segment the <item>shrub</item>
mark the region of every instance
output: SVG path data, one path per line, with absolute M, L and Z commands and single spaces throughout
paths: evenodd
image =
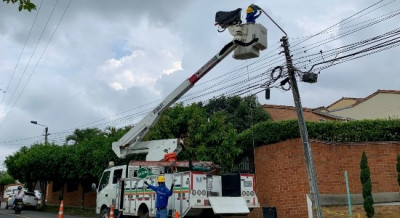
M 367 157 L 365 152 L 363 152 L 360 165 L 361 171 L 360 178 L 362 186 L 362 194 L 364 201 L 363 206 L 368 218 L 369 218 L 373 217 L 374 213 L 374 209 L 373 205 L 374 203 L 372 193 L 372 187 L 370 175 L 370 169 L 369 169 Z

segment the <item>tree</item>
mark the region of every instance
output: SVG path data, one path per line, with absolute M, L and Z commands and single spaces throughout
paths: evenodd
M 82 186 L 83 190 L 81 194 L 81 209 L 84 209 L 84 203 L 85 194 L 91 190 L 91 184 L 98 182 L 104 170 L 108 165 L 109 161 L 113 160 L 118 164 L 126 164 L 126 160 L 118 159 L 112 150 L 111 143 L 118 140 L 118 139 L 129 130 L 128 128 L 118 129 L 109 127 L 104 131 L 94 128 L 83 129 L 83 130 L 76 129 L 73 135 L 67 136 L 67 142 L 69 138 L 75 142 L 75 146 L 64 146 L 64 151 L 65 159 L 71 161 L 72 165 L 65 165 L 63 170 L 64 174 L 64 178 L 68 181 L 74 180 L 79 182 Z
M 18 2 L 19 2 L 19 6 L 18 9 L 19 11 L 24 10 L 28 10 L 30 13 L 32 10 L 36 10 L 36 5 L 29 0 L 4 0 L 2 1 L 7 3 L 7 4 L 11 3 L 14 4 Z
M 73 134 L 66 137 L 66 143 L 68 144 L 69 141 L 73 141 L 74 146 L 75 145 L 81 143 L 85 140 L 89 140 L 97 135 L 103 134 L 102 133 L 102 131 L 96 128 L 89 128 L 81 130 L 79 129 L 75 129 Z
M 30 147 L 22 147 L 18 152 L 13 155 L 7 156 L 5 162 L 9 174 L 14 178 L 25 184 L 28 190 L 33 190 L 36 182 L 40 182 L 40 190 L 42 193 L 42 203 L 45 207 L 45 198 L 46 192 L 47 182 L 55 179 L 56 178 L 62 178 L 62 171 L 60 171 L 62 162 L 61 158 L 61 147 L 54 144 L 35 144 Z
M 186 107 L 181 104 L 178 104 L 173 107 L 168 109 L 160 119 L 153 129 L 149 132 L 145 138 L 145 140 L 152 140 L 172 138 L 184 138 L 184 149 L 179 155 L 179 159 L 186 160 L 190 159 L 194 160 L 211 161 L 222 166 L 226 170 L 231 168 L 235 159 L 242 151 L 236 144 L 237 132 L 232 124 L 228 123 L 224 111 L 217 112 L 208 116 L 206 110 L 199 104 L 192 104 Z
M 255 124 L 261 122 L 271 120 L 270 114 L 267 114 L 263 107 L 257 100 L 256 96 L 249 96 L 242 98 L 240 96 L 228 97 L 223 96 L 218 98 L 212 99 L 205 105 L 203 106 L 206 110 L 208 115 L 211 115 L 218 112 L 224 112 L 225 114 L 227 123 L 231 123 L 237 131 L 239 133 L 249 128 Z M 203 103 L 198 103 L 201 105 Z
M 15 181 L 8 173 L 4 171 L 0 171 L 0 193 L 4 193 L 4 186 L 7 185 L 15 183 Z M 0 198 L 2 197 L 1 195 Z
M 368 160 L 365 152 L 363 150 L 363 152 L 360 165 L 361 171 L 360 178 L 362 186 L 362 193 L 364 201 L 363 206 L 368 218 L 369 218 L 373 217 L 374 213 L 374 209 L 373 205 L 374 203 L 372 193 L 372 187 L 370 175 L 370 170 L 368 164 Z

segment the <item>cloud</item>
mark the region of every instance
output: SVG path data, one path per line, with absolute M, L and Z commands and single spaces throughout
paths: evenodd
M 183 70 L 181 65 L 183 53 L 180 49 L 182 39 L 168 29 L 163 27 L 153 26 L 147 19 L 143 19 L 140 25 L 130 29 L 130 37 L 127 37 L 124 44 L 120 46 L 126 54 L 119 58 L 110 58 L 105 60 L 103 64 L 99 66 L 96 75 L 97 79 L 106 83 L 115 90 L 124 91 L 134 86 L 144 88 L 155 93 L 160 93 L 156 89 L 155 84 L 162 74 L 171 74 L 178 70 Z M 154 39 L 149 41 L 147 36 L 155 36 Z
M 227 0 L 215 1 L 208 0 L 130 1 L 87 0 L 78 2 L 72 1 L 53 38 L 49 41 L 69 1 L 59 1 L 52 18 L 48 18 L 55 2 L 44 1 L 15 73 L 13 72 L 37 12 L 19 12 L 15 6 L 0 3 L 0 88 L 4 90 L 12 77 L 10 86 L 0 107 L 0 148 L 9 155 L 23 145 L 30 145 L 36 141 L 43 141 L 43 127 L 30 124 L 29 120 L 35 120 L 48 126 L 51 134 L 48 140 L 62 143 L 66 136 L 76 128 L 118 126 L 131 125 L 142 117 L 164 97 L 218 53 L 223 46 L 233 39 L 228 32 L 219 33 L 213 23 L 216 11 L 227 11 L 246 7 L 251 3 L 259 4 L 289 35 L 289 39 L 292 44 L 301 37 L 314 34 L 367 7 L 373 3 L 338 0 L 317 1 L 293 1 L 289 0 L 244 2 Z M 321 72 L 316 84 L 299 83 L 303 107 L 314 107 L 328 105 L 342 97 L 364 97 L 379 89 L 398 89 L 400 82 L 397 78 L 399 49 L 396 48 L 361 59 L 338 65 Z M 240 75 L 238 81 L 245 81 L 253 68 L 259 68 L 259 72 L 283 63 L 273 62 L 269 59 L 238 61 L 229 56 L 205 76 L 191 91 L 194 101 L 206 100 L 222 93 L 217 91 L 203 96 L 205 92 L 227 86 L 225 91 L 233 89 L 230 78 Z M 330 49 L 385 32 L 396 26 L 400 18 L 394 17 L 392 21 L 371 27 L 362 32 L 353 34 L 329 44 L 308 50 L 307 54 L 317 51 Z M 283 33 L 263 14 L 258 21 L 267 27 L 269 48 L 260 55 L 277 55 L 281 49 L 279 41 Z M 262 103 L 293 105 L 292 93 L 273 88 L 270 101 L 265 101 L 262 92 L 259 99 Z M 399 8 L 399 2 L 388 5 L 357 20 L 368 19 Z M 352 27 L 341 26 L 332 32 L 322 35 L 320 39 L 329 38 L 344 32 Z M 13 110 L 9 113 L 16 98 L 9 100 L 14 90 L 21 95 Z M 211 88 L 205 91 L 201 83 L 217 79 L 221 84 L 210 82 Z M 315 42 L 311 40 L 299 46 L 301 53 L 293 58 L 300 58 L 304 53 L 301 48 Z M 11 143 L 4 142 L 34 137 L 35 138 Z M 255 64 L 236 72 L 235 70 L 254 62 Z M 17 91 L 16 86 L 22 76 L 21 83 Z M 42 31 L 48 20 L 48 28 Z M 37 45 L 37 53 L 31 54 Z M 265 75 L 259 82 L 265 82 Z M 22 78 L 25 66 L 27 71 Z M 32 54 L 32 61 L 27 64 Z M 40 57 L 45 48 L 44 56 Z

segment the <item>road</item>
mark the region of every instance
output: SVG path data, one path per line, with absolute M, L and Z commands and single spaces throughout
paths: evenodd
M 5 204 L 3 201 L 0 210 L 0 217 L 3 218 L 53 218 L 58 216 L 58 214 L 54 214 L 41 212 L 32 210 L 24 210 L 20 213 L 22 214 L 14 214 L 14 211 L 10 209 L 5 210 Z M 76 216 L 64 215 L 64 218 L 77 218 L 81 216 Z

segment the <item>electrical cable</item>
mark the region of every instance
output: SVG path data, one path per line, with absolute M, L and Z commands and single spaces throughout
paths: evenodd
M 36 50 L 43 36 L 52 15 L 57 5 L 59 0 L 57 0 L 51 12 L 43 29 L 40 36 L 37 41 L 32 53 L 29 59 L 27 64 L 26 64 L 24 69 L 20 77 L 14 90 L 13 91 L 9 100 L 5 107 L 4 112 L 7 115 L 2 116 L 0 119 L 1 122 L 1 119 L 4 120 L 8 117 L 8 114 L 13 110 L 11 109 L 7 113 L 7 109 L 11 103 L 14 96 L 20 84 L 33 57 L 36 52 Z
M 265 82 L 256 81 L 261 78 L 270 75 L 270 72 L 265 72 L 264 68 L 277 63 L 285 63 L 282 55 L 270 53 L 251 63 L 228 72 L 219 77 L 198 84 L 186 95 L 182 97 L 180 103 L 187 103 L 200 98 L 213 94 L 229 96 L 240 95 L 251 93 L 256 94 L 264 90 L 264 85 L 269 81 L 274 88 L 282 88 L 278 85 L 273 86 L 281 78 L 287 77 L 287 73 L 283 73 L 279 79 L 271 80 L 271 78 Z M 385 39 L 389 39 L 389 36 L 383 37 L 383 36 L 374 40 L 355 43 L 337 48 L 324 52 L 326 58 L 333 55 L 337 56 L 338 52 L 347 52 L 364 47 Z M 355 52 L 353 56 L 340 57 L 334 64 L 328 63 L 333 66 L 348 60 L 351 59 L 374 52 L 378 52 L 399 45 L 396 41 L 383 43 L 378 46 L 372 46 L 361 53 Z M 360 17 L 355 17 L 353 20 L 347 19 L 347 24 L 358 27 L 346 32 L 356 31 L 361 29 L 365 29 L 375 24 L 386 20 L 398 15 L 396 11 L 393 11 L 388 14 L 365 21 L 355 24 L 350 24 Z M 138 118 L 142 115 L 153 109 L 149 108 L 114 120 L 109 120 L 106 118 L 91 123 L 91 124 L 96 123 L 98 124 L 93 126 L 103 126 L 108 124 L 123 123 L 128 122 L 128 120 Z M 240 81 L 242 69 L 248 68 L 247 80 L 243 81 Z M 316 57 L 318 53 L 313 53 L 313 54 L 297 58 L 295 60 L 303 60 L 309 57 Z M 323 35 L 323 30 L 321 32 L 310 37 L 307 37 L 305 41 L 318 35 Z M 334 40 L 344 37 L 348 35 L 340 34 Z M 325 44 L 332 42 L 332 38 L 324 40 Z M 307 46 L 313 49 L 319 47 L 312 44 Z M 313 63 L 322 58 L 319 58 L 308 62 Z M 62 132 L 55 135 L 60 138 Z M 229 85 L 224 85 L 229 82 L 233 83 Z M 274 58 L 272 64 L 270 59 Z M 118 115 L 115 115 L 110 118 L 114 118 Z M 299 72 L 297 76 L 302 75 Z M 318 68 L 326 67 L 325 65 Z M 203 91 L 207 89 L 207 93 Z M 203 87 L 207 84 L 206 88 Z M 102 122 L 106 120 L 108 122 Z M 87 126 L 91 126 L 89 123 Z M 273 69 L 272 67 L 269 71 Z M 235 82 L 232 81 L 239 80 Z
M 15 73 L 20 61 L 24 51 L 25 51 L 26 46 L 29 39 L 31 35 L 34 25 L 35 24 L 39 13 L 40 13 L 43 0 L 41 0 L 40 4 L 39 5 L 37 13 L 36 12 L 35 17 L 32 24 L 27 37 L 26 38 L 22 49 L 15 66 L 10 79 L 6 88 L 5 91 L 9 91 L 9 88 L 12 80 L 13 80 Z M 2 99 L 0 103 L 0 105 L 2 104 L 4 99 L 6 95 L 3 95 Z

